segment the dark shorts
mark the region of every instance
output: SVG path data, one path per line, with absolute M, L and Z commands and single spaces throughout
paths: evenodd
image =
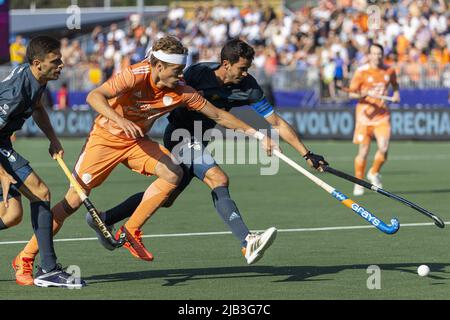
M 31 173 L 33 171 L 29 164 L 29 161 L 24 158 L 13 149 L 10 141 L 0 141 L 0 162 L 5 169 L 17 182 L 16 184 L 10 186 L 8 194 L 8 199 L 16 197 L 20 195 L 18 190 L 23 184 L 26 179 Z M 0 188 L 0 201 L 4 200 L 2 188 Z
M 201 141 L 193 136 L 191 135 L 187 135 L 178 139 L 172 139 L 172 134 L 177 128 L 173 125 L 169 123 L 169 124 L 166 128 L 164 135 L 164 146 L 169 149 L 178 161 L 180 165 L 184 167 L 184 171 L 189 173 L 193 178 L 194 176 L 203 181 L 207 171 L 217 165 L 216 161 L 206 148 L 208 142 Z

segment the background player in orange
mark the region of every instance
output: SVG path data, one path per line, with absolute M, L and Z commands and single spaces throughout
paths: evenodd
M 390 123 L 390 112 L 386 103 L 380 96 L 387 96 L 389 85 L 391 85 L 393 90 L 392 102 L 400 102 L 399 88 L 394 69 L 383 65 L 384 51 L 382 46 L 378 44 L 372 44 L 369 48 L 369 63 L 357 69 L 350 84 L 350 97 L 359 99 L 356 109 L 355 118 L 356 122 L 353 139 L 353 143 L 358 144 L 359 149 L 354 161 L 355 169 L 355 176 L 363 180 L 366 167 L 368 155 L 372 138 L 375 137 L 377 144 L 377 149 L 372 166 L 367 173 L 367 177 L 371 183 L 382 188 L 381 177 L 379 173 L 382 166 L 386 162 L 388 152 L 391 128 Z M 355 185 L 353 194 L 357 196 L 363 195 L 365 189 L 361 186 Z
M 88 193 L 94 188 L 102 184 L 117 165 L 122 164 L 134 171 L 147 176 L 155 175 L 157 179 L 149 186 L 136 209 L 124 226 L 118 232 L 124 232 L 127 240 L 126 247 L 135 257 L 148 261 L 152 260 L 154 256 L 143 246 L 141 228 L 150 216 L 165 202 L 182 178 L 183 170 L 173 162 L 169 150 L 143 134 L 149 130 L 156 119 L 176 108 L 182 106 L 198 111 L 224 126 L 261 138 L 264 147 L 270 156 L 272 148 L 279 148 L 274 142 L 229 113 L 215 107 L 193 89 L 179 80 L 185 65 L 188 51 L 177 38 L 167 36 L 160 39 L 153 45 L 151 58 L 129 67 L 89 93 L 87 101 L 99 114 L 85 144 L 76 164 L 73 175 Z M 80 207 L 82 202 L 73 188 L 69 188 L 65 198 L 53 208 L 54 220 L 53 229 L 54 233 L 58 232 L 66 218 Z M 19 255 L 33 260 L 38 252 L 38 245 L 34 236 Z

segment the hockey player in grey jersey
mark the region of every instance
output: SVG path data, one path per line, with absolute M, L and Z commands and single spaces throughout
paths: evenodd
M 31 116 L 50 141 L 49 151 L 53 159 L 58 154 L 63 156 L 63 149 L 53 129 L 46 111 L 40 101 L 48 81 L 57 80 L 64 65 L 61 59 L 60 44 L 58 40 L 45 36 L 39 36 L 30 40 L 26 55 L 28 63 L 18 66 L 4 79 L 0 83 L 0 180 L 1 184 L 0 197 L 0 230 L 10 228 L 18 224 L 22 220 L 23 210 L 21 202 L 21 195 L 25 196 L 30 202 L 32 227 L 37 238 L 40 250 L 41 264 L 38 268 L 35 278 L 33 280 L 33 261 L 26 257 L 26 252 L 23 252 L 13 259 L 12 264 L 16 274 L 16 282 L 20 285 L 35 285 L 43 287 L 51 286 L 77 288 L 81 287 L 85 284 L 81 279 L 73 277 L 64 271 L 57 261 L 53 244 L 52 221 L 52 214 L 50 208 L 50 191 L 44 182 L 33 170 L 28 161 L 13 149 L 10 138 L 14 131 L 21 129 L 25 121 Z

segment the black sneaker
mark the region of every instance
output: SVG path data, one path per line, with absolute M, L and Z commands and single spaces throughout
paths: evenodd
M 52 271 L 46 272 L 40 267 L 38 265 L 38 270 L 35 276 L 34 280 L 34 284 L 39 287 L 61 287 L 75 289 L 79 289 L 85 286 L 87 284 L 81 278 L 77 278 L 63 270 L 60 264 L 57 264 L 56 268 Z

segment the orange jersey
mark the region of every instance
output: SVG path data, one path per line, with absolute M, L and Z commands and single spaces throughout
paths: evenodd
M 125 118 L 135 123 L 145 132 L 149 131 L 156 120 L 165 114 L 178 107 L 185 106 L 190 109 L 198 111 L 205 106 L 206 100 L 191 87 L 181 83 L 173 89 L 169 88 L 158 89 L 151 78 L 152 67 L 148 61 L 144 61 L 139 63 L 132 65 L 112 77 L 102 85 L 115 97 L 108 101 L 110 106 L 118 113 Z M 113 135 L 128 139 L 122 129 L 114 122 L 99 114 L 95 121 L 94 129 L 100 127 L 108 131 Z
M 374 69 L 367 64 L 356 70 L 350 85 L 350 92 L 355 92 L 359 93 L 363 90 L 367 90 L 370 94 L 379 95 L 387 95 L 389 85 L 397 86 L 396 75 L 394 69 L 386 66 Z M 385 100 L 369 97 L 368 96 L 359 100 L 356 109 L 356 121 L 368 125 L 373 125 L 385 121 L 389 121 L 390 114 L 389 110 L 384 101 Z

